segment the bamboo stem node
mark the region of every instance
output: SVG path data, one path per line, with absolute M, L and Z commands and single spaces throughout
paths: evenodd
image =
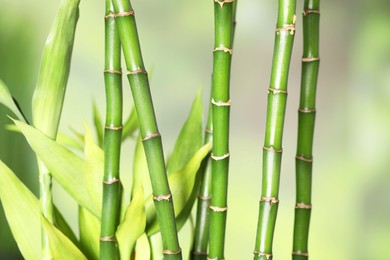
M 316 109 L 298 109 L 298 112 L 305 113 L 316 113 Z
M 163 254 L 168 255 L 177 255 L 181 253 L 181 248 L 180 248 L 176 251 L 172 251 L 168 249 L 163 250 Z
M 123 128 L 122 124 L 121 126 L 108 125 L 105 125 L 105 129 L 113 130 L 118 131 L 123 129 Z
M 114 14 L 114 17 L 123 17 L 128 16 L 132 16 L 136 13 L 132 10 L 131 11 L 123 12 L 121 12 Z
M 220 106 L 231 106 L 231 101 L 230 98 L 227 102 L 223 101 L 216 101 L 213 99 L 212 98 L 211 102 L 213 105 Z
M 228 208 L 226 207 L 211 206 L 208 207 L 213 211 L 218 213 L 219 212 L 226 212 Z
M 219 258 L 217 257 L 213 258 L 207 257 L 207 260 L 226 260 L 223 258 Z
M 309 257 L 308 256 L 310 255 L 306 252 L 306 253 L 298 251 L 296 252 L 292 252 L 292 255 L 305 256 Z
M 310 204 L 301 203 L 297 203 L 295 207 L 297 209 L 311 209 L 312 207 L 312 205 Z
M 276 28 L 275 30 L 277 35 L 278 34 L 282 31 L 290 31 L 290 35 L 294 35 L 295 31 L 295 24 L 287 24 L 280 28 Z
M 267 260 L 272 258 L 273 255 L 272 254 L 268 254 L 263 252 L 258 251 L 254 251 L 254 255 L 263 256 L 265 256 Z
M 311 9 L 307 9 L 305 10 L 304 10 L 302 14 L 304 15 L 302 16 L 306 16 L 311 13 L 320 14 L 320 11 L 318 10 Z
M 170 194 L 165 194 L 167 195 L 153 196 L 153 200 L 158 201 L 162 201 L 164 200 L 169 201 L 171 199 L 172 195 Z
M 142 73 L 147 74 L 147 72 L 146 71 L 141 69 L 136 69 L 138 70 L 132 71 L 128 70 L 126 71 L 127 75 L 132 75 Z
M 314 162 L 313 161 L 313 159 L 311 158 L 307 158 L 302 155 L 300 156 L 296 156 L 296 159 L 300 160 L 310 163 Z
M 214 2 L 219 4 L 221 8 L 222 8 L 225 3 L 232 3 L 235 1 L 233 0 L 221 0 L 223 1 L 218 0 L 214 0 Z
M 115 70 L 107 69 L 102 72 L 107 73 L 111 73 L 120 75 L 123 73 L 121 71 Z
M 205 132 L 211 134 L 213 134 L 213 130 L 206 128 L 205 127 Z
M 269 151 L 277 152 L 278 153 L 282 153 L 283 151 L 283 149 L 275 149 L 273 146 L 267 147 L 264 146 L 263 149 Z
M 112 179 L 107 181 L 103 181 L 103 184 L 109 184 L 107 185 L 115 183 L 120 182 L 120 179 L 118 178 L 114 178 Z
M 233 54 L 233 50 L 222 46 L 216 48 L 212 51 L 214 52 L 219 51 L 223 51 L 229 53 L 231 55 Z
M 273 204 L 279 203 L 279 199 L 275 197 L 262 197 L 261 196 L 260 203 L 263 202 L 269 202 L 272 207 L 272 203 Z
M 288 94 L 287 90 L 276 89 L 272 88 L 268 88 L 268 95 L 271 91 L 273 94 L 278 94 L 280 93 L 288 95 L 286 94 Z
M 198 251 L 194 251 L 193 250 L 192 255 L 199 255 L 199 256 L 203 255 L 207 255 L 207 252 Z
M 211 158 L 214 160 L 219 161 L 217 160 L 222 160 L 227 158 L 230 157 L 230 153 L 226 153 L 228 154 L 225 154 L 221 156 L 215 156 L 212 154 L 211 153 Z
M 152 134 L 145 136 L 142 140 L 142 141 L 146 141 L 150 139 L 154 139 L 153 138 L 161 136 L 160 133 L 154 133 L 156 134 Z
M 108 15 L 104 16 L 104 20 L 105 18 L 106 20 L 110 18 L 115 18 L 115 14 L 113 13 L 109 13 Z
M 113 242 L 117 241 L 115 239 L 115 235 L 110 235 L 112 236 L 104 237 L 100 237 L 99 240 L 103 242 Z
M 302 60 L 302 62 L 308 62 L 319 61 L 320 59 L 320 57 L 303 57 Z
M 199 195 L 198 198 L 200 200 L 206 201 L 211 200 L 212 197 L 210 196 L 203 196 Z

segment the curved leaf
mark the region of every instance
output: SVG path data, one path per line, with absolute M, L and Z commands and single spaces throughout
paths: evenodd
M 148 195 L 152 193 L 152 190 L 146 158 L 143 146 L 141 139 L 141 136 L 139 136 L 136 144 L 134 156 L 133 171 L 132 195 L 132 196 L 136 195 L 134 193 L 142 186 L 144 193 Z
M 100 223 L 98 219 L 92 214 L 87 210 L 79 206 L 79 222 L 80 238 L 80 242 L 81 248 L 86 256 L 90 259 L 99 259 L 99 249 L 100 243 L 99 245 L 100 231 Z
M 2 104 L 12 111 L 17 117 L 20 120 L 24 122 L 26 122 L 26 121 L 22 113 L 19 109 L 18 105 L 15 102 L 8 88 L 3 81 L 0 80 L 0 104 Z

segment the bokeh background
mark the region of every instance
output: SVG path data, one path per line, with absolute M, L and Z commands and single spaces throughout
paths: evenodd
M 317 116 L 314 147 L 313 206 L 309 247 L 311 259 L 390 259 L 390 159 L 390 2 L 386 0 L 329 0 L 321 2 L 321 61 L 317 97 Z M 254 246 L 261 182 L 261 158 L 264 135 L 267 90 L 269 82 L 278 1 L 239 0 L 231 85 L 231 153 L 228 222 L 226 244 L 226 259 L 251 259 Z M 203 87 L 205 108 L 208 96 L 212 66 L 213 32 L 213 1 L 133 0 L 145 63 L 152 75 L 151 84 L 157 117 L 166 155 L 171 152 L 177 135 L 188 113 L 198 88 Z M 36 83 L 43 47 L 60 0 L 44 1 L 2 0 L 0 11 L 0 77 L 9 87 L 27 116 L 31 119 L 31 98 Z M 70 76 L 60 131 L 69 134 L 71 128 L 83 131 L 83 121 L 92 122 L 92 102 L 96 101 L 102 114 L 105 110 L 103 75 L 103 25 L 104 5 L 102 1 L 82 0 L 80 7 L 80 14 Z M 280 202 L 274 245 L 274 259 L 290 259 L 295 195 L 295 159 L 302 45 L 302 18 L 303 0 L 297 0 L 297 28 L 289 80 L 289 93 L 283 142 L 284 148 L 280 194 Z M 36 195 L 38 190 L 37 173 L 34 156 L 22 136 L 5 130 L 3 126 L 10 123 L 8 110 L 0 107 L 0 158 L 9 165 Z M 0 213 L 0 259 L 21 259 L 1 211 Z M 73 227 L 77 228 L 75 203 L 55 184 L 56 202 Z M 123 150 L 122 174 L 130 174 L 134 142 L 127 142 Z M 125 81 L 126 115 L 132 105 L 129 87 Z

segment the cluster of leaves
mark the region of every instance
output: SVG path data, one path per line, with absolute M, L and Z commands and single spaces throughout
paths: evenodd
M 38 199 L 31 192 L 0 159 L 0 198 L 13 235 L 24 258 L 29 259 L 41 259 L 41 227 L 45 230 L 50 240 L 50 250 L 54 258 L 63 259 L 97 259 L 99 255 L 100 218 L 102 203 L 102 185 L 104 161 L 102 121 L 95 109 L 94 116 L 95 130 L 99 139 L 97 144 L 89 127 L 85 124 L 85 135 L 77 134 L 75 138 L 62 135 L 55 141 L 28 124 L 13 99 L 10 92 L 4 83 L 0 81 L 0 103 L 6 106 L 17 116 L 19 120 L 12 119 L 19 132 L 23 134 L 33 150 L 46 166 L 57 181 L 75 200 L 79 206 L 79 237 L 75 234 L 57 208 L 55 212 L 55 224 L 49 223 L 41 213 Z M 124 125 L 123 140 L 130 136 L 135 142 L 135 149 L 132 188 L 122 184 L 121 220 L 116 233 L 121 259 L 130 259 L 135 249 L 137 259 L 149 259 L 151 254 L 157 254 L 147 239 L 160 231 L 153 202 L 145 155 L 140 138 L 135 138 L 138 127 L 138 122 L 134 110 Z M 200 181 L 199 171 L 203 166 L 202 161 L 210 151 L 211 143 L 202 146 L 202 112 L 201 92 L 199 92 L 193 104 L 190 114 L 179 135 L 171 156 L 167 163 L 168 177 L 173 197 L 178 230 L 182 227 L 189 217 L 198 192 Z

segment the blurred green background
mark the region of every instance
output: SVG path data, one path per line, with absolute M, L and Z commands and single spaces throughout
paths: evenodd
M 312 259 L 390 259 L 388 244 L 390 240 L 390 98 L 390 2 L 386 0 L 328 0 L 321 3 L 321 60 L 317 99 L 317 116 L 314 147 L 313 206 L 309 251 Z M 228 222 L 226 244 L 226 259 L 251 259 L 254 246 L 261 182 L 261 157 L 263 144 L 267 89 L 269 80 L 278 1 L 239 0 L 231 85 L 231 156 Z M 208 96 L 212 63 L 213 35 L 213 1 L 133 0 L 145 63 L 152 72 L 151 83 L 156 112 L 166 155 L 171 152 L 177 135 L 199 87 L 203 87 L 205 102 Z M 31 120 L 31 98 L 36 83 L 43 46 L 60 1 L 42 1 L 2 0 L 0 11 L 0 77 L 9 87 L 25 113 Z M 92 101 L 96 100 L 102 115 L 105 110 L 103 75 L 103 1 L 82 0 L 67 94 L 60 128 L 62 133 L 70 133 L 70 127 L 83 132 L 83 121 L 91 122 Z M 289 81 L 289 93 L 284 134 L 284 145 L 279 212 L 274 243 L 274 259 L 289 259 L 291 251 L 295 192 L 295 157 L 300 78 L 300 59 L 302 51 L 302 21 L 300 13 L 303 7 L 303 0 L 297 0 L 297 28 Z M 35 157 L 23 138 L 0 127 L 0 156 L 36 194 L 38 189 Z M 21 259 L 3 215 L 0 211 L 0 259 Z M 76 205 L 56 184 L 56 202 L 68 220 L 73 222 L 72 227 L 76 228 Z M 127 142 L 123 150 L 122 174 L 130 174 L 134 142 Z M 0 125 L 9 124 L 8 110 L 0 108 Z M 127 81 L 125 85 L 126 115 L 132 103 Z

